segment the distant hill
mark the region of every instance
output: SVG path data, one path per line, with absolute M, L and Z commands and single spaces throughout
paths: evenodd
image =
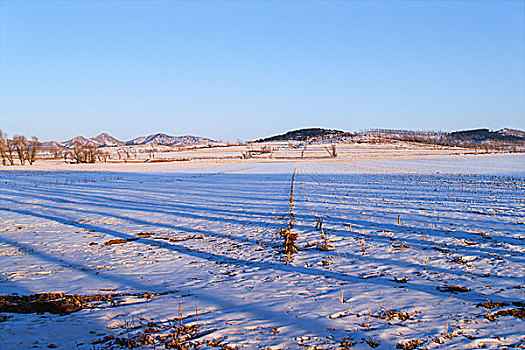
M 454 140 L 467 141 L 483 141 L 487 140 L 502 141 L 525 141 L 525 132 L 518 130 L 508 129 L 504 129 L 497 131 L 491 131 L 488 129 L 474 129 L 472 130 L 457 131 L 449 133 L 449 137 Z
M 254 142 L 285 141 L 317 141 L 331 139 L 342 141 L 365 137 L 380 137 L 388 139 L 447 145 L 467 145 L 471 143 L 481 143 L 499 141 L 509 144 L 523 144 L 525 140 L 525 131 L 515 129 L 505 128 L 495 131 L 484 128 L 449 132 L 399 130 L 379 129 L 370 130 L 353 134 L 345 131 L 320 128 L 303 128 L 257 140 Z M 53 141 L 43 142 L 41 146 L 43 150 L 50 150 L 72 148 L 75 143 L 88 144 L 99 147 L 144 146 L 187 146 L 211 144 L 217 142 L 207 138 L 188 135 L 182 136 L 172 136 L 161 133 L 138 137 L 129 141 L 121 141 L 106 133 L 102 133 L 95 137 L 89 138 L 79 136 L 60 143 Z
M 121 141 L 106 133 L 101 133 L 101 134 L 95 137 L 90 139 L 90 140 L 95 142 L 96 143 L 98 147 L 104 147 L 121 146 L 125 145 L 125 142 Z
M 78 144 L 84 145 L 89 144 L 98 147 L 102 147 L 121 146 L 125 145 L 125 142 L 119 140 L 113 137 L 106 133 L 102 133 L 95 137 L 89 139 L 82 136 L 78 136 L 76 137 L 61 143 L 63 147 L 69 148 L 73 147 L 75 143 L 80 143 Z
M 303 141 L 314 138 L 330 138 L 336 136 L 341 136 L 347 133 L 343 132 L 345 131 L 338 130 L 318 128 L 305 128 L 287 132 L 283 134 L 273 136 L 257 140 L 255 142 L 283 141 Z
M 505 128 L 499 131 L 499 132 L 503 134 L 503 135 L 520 137 L 521 139 L 525 139 L 525 131 L 514 129 Z
M 50 141 L 42 143 L 41 149 L 45 150 L 62 149 L 72 148 L 77 143 L 84 145 L 88 144 L 98 147 L 115 147 L 139 145 L 155 145 L 170 146 L 177 145 L 188 146 L 202 144 L 207 144 L 217 142 L 207 138 L 188 135 L 182 136 L 171 136 L 163 133 L 159 133 L 151 135 L 138 137 L 127 142 L 119 140 L 112 136 L 106 133 L 102 133 L 95 137 L 89 138 L 78 136 L 63 142 Z
M 317 141 L 330 140 L 331 142 L 366 141 L 370 139 L 379 138 L 410 142 L 414 142 L 426 144 L 437 144 L 447 146 L 454 146 L 473 147 L 482 143 L 496 145 L 500 143 L 499 147 L 512 147 L 512 145 L 523 145 L 525 142 L 525 131 L 506 128 L 494 131 L 484 128 L 451 132 L 435 131 L 421 131 L 405 130 L 383 129 L 372 129 L 356 133 L 351 133 L 337 130 L 318 128 L 306 128 L 304 129 L 293 130 L 285 133 L 257 140 L 254 142 L 285 141 Z
M 98 144 L 94 141 L 90 139 L 88 139 L 82 136 L 78 136 L 76 137 L 75 137 L 66 141 L 62 142 L 61 145 L 67 148 L 71 148 L 77 143 L 83 145 L 89 144 L 93 145 L 97 145 Z
M 189 145 L 209 143 L 214 141 L 210 139 L 201 137 L 187 135 L 185 136 L 172 136 L 162 133 L 158 133 L 152 135 L 139 137 L 132 140 L 126 142 L 126 145 L 161 145 L 165 146 L 180 145 Z

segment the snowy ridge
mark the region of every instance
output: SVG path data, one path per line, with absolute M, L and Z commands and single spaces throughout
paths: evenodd
M 130 146 L 158 146 L 156 145 L 167 146 L 181 145 L 184 146 L 215 143 L 216 142 L 208 138 L 187 135 L 183 136 L 172 136 L 162 133 L 153 134 L 151 135 L 138 137 L 129 141 L 121 141 L 106 133 L 102 133 L 95 137 L 89 138 L 78 136 L 61 143 L 58 143 L 54 141 L 46 142 L 44 149 L 72 148 L 76 144 L 85 145 L 87 144 L 99 147 L 120 147 L 125 145 Z
M 108 133 L 102 133 L 96 137 L 89 139 L 97 143 L 98 148 L 99 147 L 106 147 L 121 146 L 125 145 L 125 142 L 119 140 L 112 136 L 107 134 Z
M 161 145 L 165 146 L 180 145 L 188 145 L 208 143 L 213 142 L 213 140 L 206 138 L 187 135 L 185 136 L 172 136 L 162 133 L 158 133 L 152 135 L 139 137 L 127 142 L 126 141 L 126 145 Z
M 86 144 L 97 145 L 97 142 L 96 142 L 91 139 L 86 138 L 82 136 L 79 136 L 75 137 L 66 141 L 62 142 L 61 145 L 68 148 L 72 148 L 75 144 L 86 145 Z

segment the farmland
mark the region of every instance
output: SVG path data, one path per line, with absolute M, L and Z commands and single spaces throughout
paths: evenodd
M 436 157 L 415 155 L 407 159 L 364 155 L 359 163 L 347 157 L 330 160 L 271 159 L 242 161 L 164 163 L 146 170 L 141 164 L 79 166 L 46 164 L 29 171 L 21 168 L 0 172 L 0 307 L 0 349 L 59 347 L 64 349 L 149 348 L 346 348 L 359 349 L 382 348 L 509 348 L 523 346 L 524 313 L 525 159 L 522 155 L 509 155 Z M 293 244 L 297 252 L 286 254 L 284 234 L 287 230 L 293 233 Z

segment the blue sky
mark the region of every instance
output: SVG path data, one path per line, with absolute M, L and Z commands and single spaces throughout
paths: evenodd
M 373 128 L 395 128 L 452 130 L 483 127 L 494 129 L 509 127 L 525 129 L 525 58 L 524 1 L 267 1 L 196 2 L 157 1 L 9 1 L 0 1 L 0 128 L 10 134 L 36 135 L 45 140 L 63 140 L 80 134 L 89 137 L 105 131 L 123 140 L 160 131 L 175 135 L 191 134 L 225 140 L 249 140 L 300 127 L 326 127 L 352 131 Z

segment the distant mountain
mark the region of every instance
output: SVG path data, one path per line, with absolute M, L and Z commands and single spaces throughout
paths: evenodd
M 488 141 L 500 141 L 508 143 L 525 143 L 525 131 L 507 128 L 494 131 L 485 128 L 481 129 L 465 130 L 450 132 L 441 132 L 379 129 L 353 134 L 339 130 L 319 128 L 305 128 L 289 131 L 285 133 L 257 140 L 254 142 L 283 141 L 316 141 L 334 138 L 343 141 L 346 137 L 367 136 L 373 136 L 408 141 L 454 145 L 472 142 L 477 143 Z M 98 147 L 143 146 L 172 146 L 176 145 L 187 146 L 209 144 L 217 142 L 207 138 L 188 135 L 182 136 L 172 136 L 161 133 L 138 137 L 127 142 L 121 141 L 106 133 L 101 133 L 100 135 L 90 138 L 79 136 L 60 143 L 53 141 L 43 142 L 40 148 L 44 150 L 48 150 L 72 148 L 75 143 L 92 145 Z
M 54 141 L 44 142 L 41 149 L 50 149 L 72 148 L 77 143 L 82 145 L 89 144 L 98 147 L 114 147 L 140 145 L 162 145 L 166 146 L 179 145 L 187 146 L 191 145 L 213 143 L 214 141 L 208 138 L 186 135 L 187 136 L 171 136 L 163 133 L 159 133 L 151 135 L 138 137 L 127 142 L 121 141 L 106 133 L 101 133 L 100 135 L 90 138 L 79 136 L 60 143 Z
M 343 132 L 345 131 L 328 129 L 318 128 L 305 128 L 287 132 L 283 134 L 273 136 L 257 140 L 255 142 L 281 141 L 304 141 L 313 138 L 330 138 L 336 136 L 341 136 L 347 133 Z
M 66 141 L 62 142 L 61 145 L 68 148 L 72 148 L 76 143 L 83 145 L 89 144 L 93 145 L 97 145 L 98 144 L 94 141 L 90 139 L 88 139 L 82 136 L 78 136 L 76 137 L 75 137 Z
M 71 148 L 77 143 L 83 145 L 89 144 L 98 147 L 123 146 L 125 143 L 111 136 L 106 133 L 102 133 L 95 137 L 89 139 L 82 136 L 78 136 L 69 140 L 65 141 L 60 144 L 62 147 Z
M 209 143 L 214 141 L 210 139 L 201 137 L 187 135 L 185 136 L 172 136 L 162 133 L 158 133 L 153 135 L 138 137 L 125 143 L 127 145 L 161 145 L 165 146 L 182 145 L 189 145 Z
M 106 147 L 121 146 L 125 145 L 125 142 L 121 141 L 106 133 L 101 133 L 101 134 L 97 136 L 90 139 L 92 141 L 96 143 L 98 147 Z

